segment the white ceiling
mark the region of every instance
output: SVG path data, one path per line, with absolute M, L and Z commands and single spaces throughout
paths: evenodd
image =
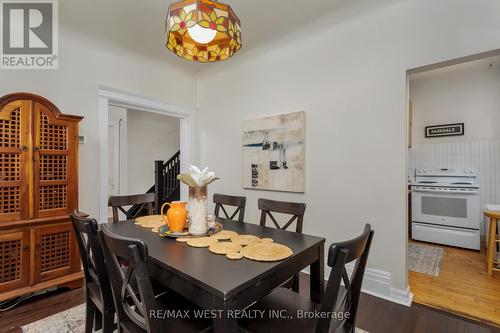
M 179 58 L 165 48 L 164 27 L 167 9 L 172 0 L 65 0 L 59 1 L 60 11 L 60 29 L 68 28 L 86 34 L 118 47 L 137 52 L 143 55 L 171 63 L 193 73 L 203 69 L 211 64 L 201 64 L 187 61 Z M 307 25 L 316 21 L 322 17 L 352 4 L 356 0 L 222 0 L 233 8 L 242 22 L 243 47 L 234 57 L 238 56 L 265 43 L 295 32 Z

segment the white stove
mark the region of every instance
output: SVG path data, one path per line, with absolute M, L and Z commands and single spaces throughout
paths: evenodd
M 480 246 L 479 221 L 480 206 L 479 187 L 477 174 L 476 170 L 446 169 L 416 170 L 415 180 L 412 184 L 412 239 L 479 250 Z

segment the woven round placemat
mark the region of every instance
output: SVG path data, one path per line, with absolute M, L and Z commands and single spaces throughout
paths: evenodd
M 209 237 L 215 238 L 219 240 L 228 240 L 230 239 L 238 236 L 238 233 L 233 231 L 227 230 L 221 230 L 221 231 Z
M 293 255 L 293 251 L 288 247 L 284 245 L 275 243 L 263 242 L 265 243 L 260 242 L 256 243 L 253 243 L 243 248 L 242 253 L 244 257 L 252 260 L 259 261 L 277 261 L 285 259 Z
M 187 245 L 191 246 L 192 247 L 197 247 L 199 248 L 208 247 L 213 244 L 218 242 L 219 241 L 215 238 L 207 237 L 201 237 L 197 238 L 191 238 L 187 241 Z
M 238 260 L 243 258 L 243 254 L 240 252 L 229 252 L 231 253 L 227 253 L 226 256 L 229 259 L 234 260 Z
M 164 225 L 165 225 L 165 221 L 163 219 L 161 215 L 152 215 L 148 216 L 145 216 L 139 217 L 135 219 L 135 224 L 140 226 L 144 228 L 150 229 L 154 232 L 157 233 L 159 228 Z
M 179 242 L 184 243 L 188 242 L 189 238 L 183 237 L 180 237 L 176 238 L 176 241 Z
M 209 247 L 209 251 L 216 254 L 224 254 L 237 252 L 241 251 L 242 247 L 242 246 L 236 243 L 232 242 L 216 242 L 218 243 L 211 244 Z
M 252 235 L 239 235 L 230 239 L 232 240 L 231 241 L 239 244 L 243 246 L 246 246 L 252 243 L 257 242 L 261 239 L 260 238 L 256 236 Z
M 271 238 L 262 238 L 261 237 L 260 242 L 267 243 L 272 243 L 275 241 Z

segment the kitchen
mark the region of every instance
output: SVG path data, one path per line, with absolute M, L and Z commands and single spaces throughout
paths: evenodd
M 500 211 L 500 84 L 500 56 L 484 57 L 410 73 L 409 82 L 409 96 L 408 193 L 408 256 L 409 284 L 416 302 L 500 325 L 500 313 L 497 308 L 500 295 L 500 273 L 494 270 L 490 274 L 487 263 L 489 247 L 495 257 L 498 243 L 488 247 L 490 218 L 485 217 L 485 211 Z

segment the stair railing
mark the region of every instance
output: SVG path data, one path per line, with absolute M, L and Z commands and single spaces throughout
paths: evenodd
M 169 200 L 169 198 L 179 192 L 180 183 L 176 176 L 180 173 L 180 151 L 177 151 L 168 161 L 155 161 L 155 180 L 154 191 L 156 195 L 154 208 L 156 214 L 160 214 L 161 205 L 165 202 Z

